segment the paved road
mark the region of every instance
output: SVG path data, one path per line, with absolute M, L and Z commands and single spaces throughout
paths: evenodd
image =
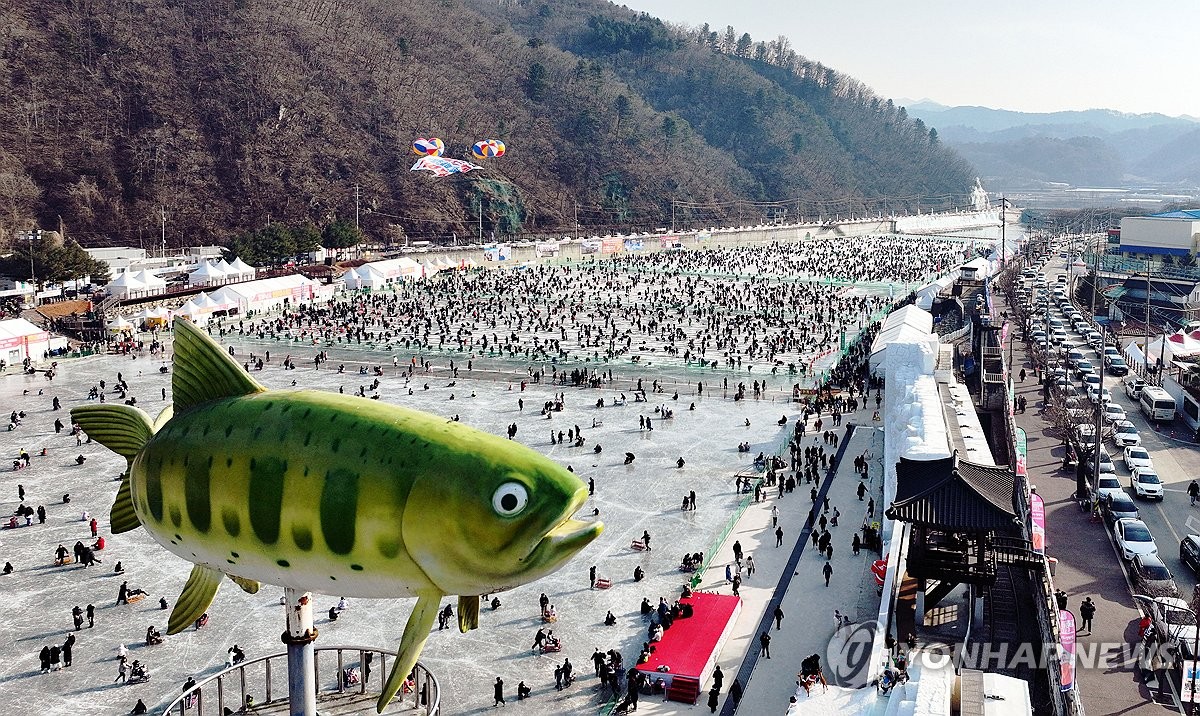
M 1092 714 L 1161 714 L 1165 710 L 1179 710 L 1177 687 L 1171 678 L 1161 685 L 1154 677 L 1144 682 L 1137 672 L 1129 645 L 1137 641 L 1137 623 L 1141 615 L 1134 605 L 1125 569 L 1105 527 L 1081 514 L 1071 496 L 1075 489 L 1074 473 L 1059 470 L 1064 450 L 1059 439 L 1047 435 L 1047 424 L 1038 417 L 1036 408 L 1041 407 L 1041 391 L 1032 377 L 1016 388 L 1028 401 L 1027 413 L 1016 415 L 1016 423 L 1028 432 L 1030 481 L 1046 501 L 1048 553 L 1059 560 L 1054 585 L 1070 594 L 1069 607 L 1077 615 L 1082 598 L 1090 595 L 1098 605 L 1093 631 L 1080 631 L 1080 652 L 1103 654 L 1091 664 L 1081 655 L 1078 674 L 1080 693 L 1085 710 Z M 1188 530 L 1189 517 L 1196 526 L 1189 531 L 1200 532 L 1200 513 L 1189 507 L 1184 490 L 1200 468 L 1200 453 L 1191 441 L 1174 440 L 1167 431 L 1157 431 L 1144 420 L 1135 403 L 1125 395 L 1117 378 L 1105 375 L 1105 386 L 1110 388 L 1114 401 L 1122 405 L 1138 428 L 1168 491 L 1162 503 L 1137 500 L 1141 513 L 1158 542 L 1160 552 L 1186 595 L 1190 593 L 1195 576 L 1178 561 L 1178 542 Z M 1112 442 L 1107 445 L 1128 492 L 1128 471 Z M 1033 374 L 1024 345 L 1016 343 L 1017 364 Z M 1057 272 L 1047 271 L 1052 282 Z

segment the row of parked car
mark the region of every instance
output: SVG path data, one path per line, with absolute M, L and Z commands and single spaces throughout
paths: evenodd
M 1197 619 L 1187 601 L 1181 598 L 1173 573 L 1163 560 L 1152 532 L 1140 516 L 1137 500 L 1163 500 L 1164 487 L 1138 431 L 1121 406 L 1112 401 L 1109 389 L 1099 389 L 1098 369 L 1120 378 L 1126 395 L 1136 401 L 1149 420 L 1159 420 L 1174 412 L 1169 396 L 1143 393 L 1145 384 L 1132 374 L 1117 347 L 1105 344 L 1102 336 L 1071 303 L 1065 290 L 1066 275 L 1061 275 L 1053 286 L 1037 270 L 1026 270 L 1026 302 L 1034 318 L 1027 337 L 1052 358 L 1051 374 L 1068 412 L 1076 415 L 1073 440 L 1079 447 L 1086 474 L 1095 480 L 1101 512 L 1112 529 L 1115 543 L 1136 586 L 1135 599 L 1153 622 L 1155 638 L 1172 646 L 1178 668 L 1184 659 L 1194 659 L 1192 646 L 1197 636 Z M 1185 566 L 1200 574 L 1200 535 L 1188 534 L 1179 544 L 1179 558 Z M 1104 441 L 1110 439 L 1128 470 L 1131 492 L 1126 490 Z M 1104 434 L 1096 435 L 1094 412 L 1098 406 L 1103 413 Z

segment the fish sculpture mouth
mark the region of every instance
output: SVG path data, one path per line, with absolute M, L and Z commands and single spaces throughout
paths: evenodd
M 603 523 L 577 520 L 571 517 L 587 499 L 588 495 L 586 488 L 581 488 L 575 495 L 559 523 L 549 531 L 521 561 L 528 568 L 546 567 L 556 565 L 566 560 L 599 536 L 604 527 Z

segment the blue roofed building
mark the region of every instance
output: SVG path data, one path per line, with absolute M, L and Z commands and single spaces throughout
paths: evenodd
M 1127 257 L 1157 260 L 1170 256 L 1181 258 L 1194 258 L 1200 249 L 1200 209 L 1189 209 L 1138 217 L 1126 217 L 1121 220 L 1119 252 Z

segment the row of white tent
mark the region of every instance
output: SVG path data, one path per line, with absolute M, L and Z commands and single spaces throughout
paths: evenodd
M 224 259 L 214 262 L 205 261 L 200 264 L 197 269 L 189 274 L 188 280 L 190 285 L 217 285 L 234 282 L 253 280 L 256 274 L 256 269 L 243 262 L 240 258 L 235 258 L 233 262 L 228 262 Z
M 166 281 L 144 270 L 139 272 L 133 272 L 129 271 L 118 274 L 105 288 L 108 293 L 119 298 L 127 298 L 138 295 L 151 295 L 163 292 L 167 286 Z
M 475 261 L 468 259 L 455 260 L 444 256 L 419 262 L 413 259 L 405 257 L 367 263 L 347 271 L 343 278 L 345 287 L 349 289 L 379 289 L 405 281 L 414 281 L 431 276 L 441 271 L 459 268 L 473 268 L 477 266 Z
M 283 276 L 223 286 L 211 293 L 201 292 L 178 308 L 171 310 L 162 307 L 147 309 L 130 318 L 118 317 L 108 324 L 109 329 L 116 331 L 132 331 L 142 324 L 165 324 L 175 317 L 184 317 L 200 325 L 206 325 L 215 313 L 236 312 L 243 315 L 250 311 L 263 312 L 279 309 L 286 304 L 294 306 L 298 303 L 312 301 L 320 291 L 320 283 L 297 274 Z
M 216 262 L 204 261 L 188 275 L 188 284 L 195 286 L 211 286 L 253 280 L 256 274 L 256 269 L 243 262 L 240 258 L 235 258 L 232 263 L 222 259 Z M 109 294 L 123 299 L 139 296 L 156 295 L 165 291 L 167 284 L 163 279 L 145 270 L 136 272 L 128 271 L 119 274 L 105 287 Z

